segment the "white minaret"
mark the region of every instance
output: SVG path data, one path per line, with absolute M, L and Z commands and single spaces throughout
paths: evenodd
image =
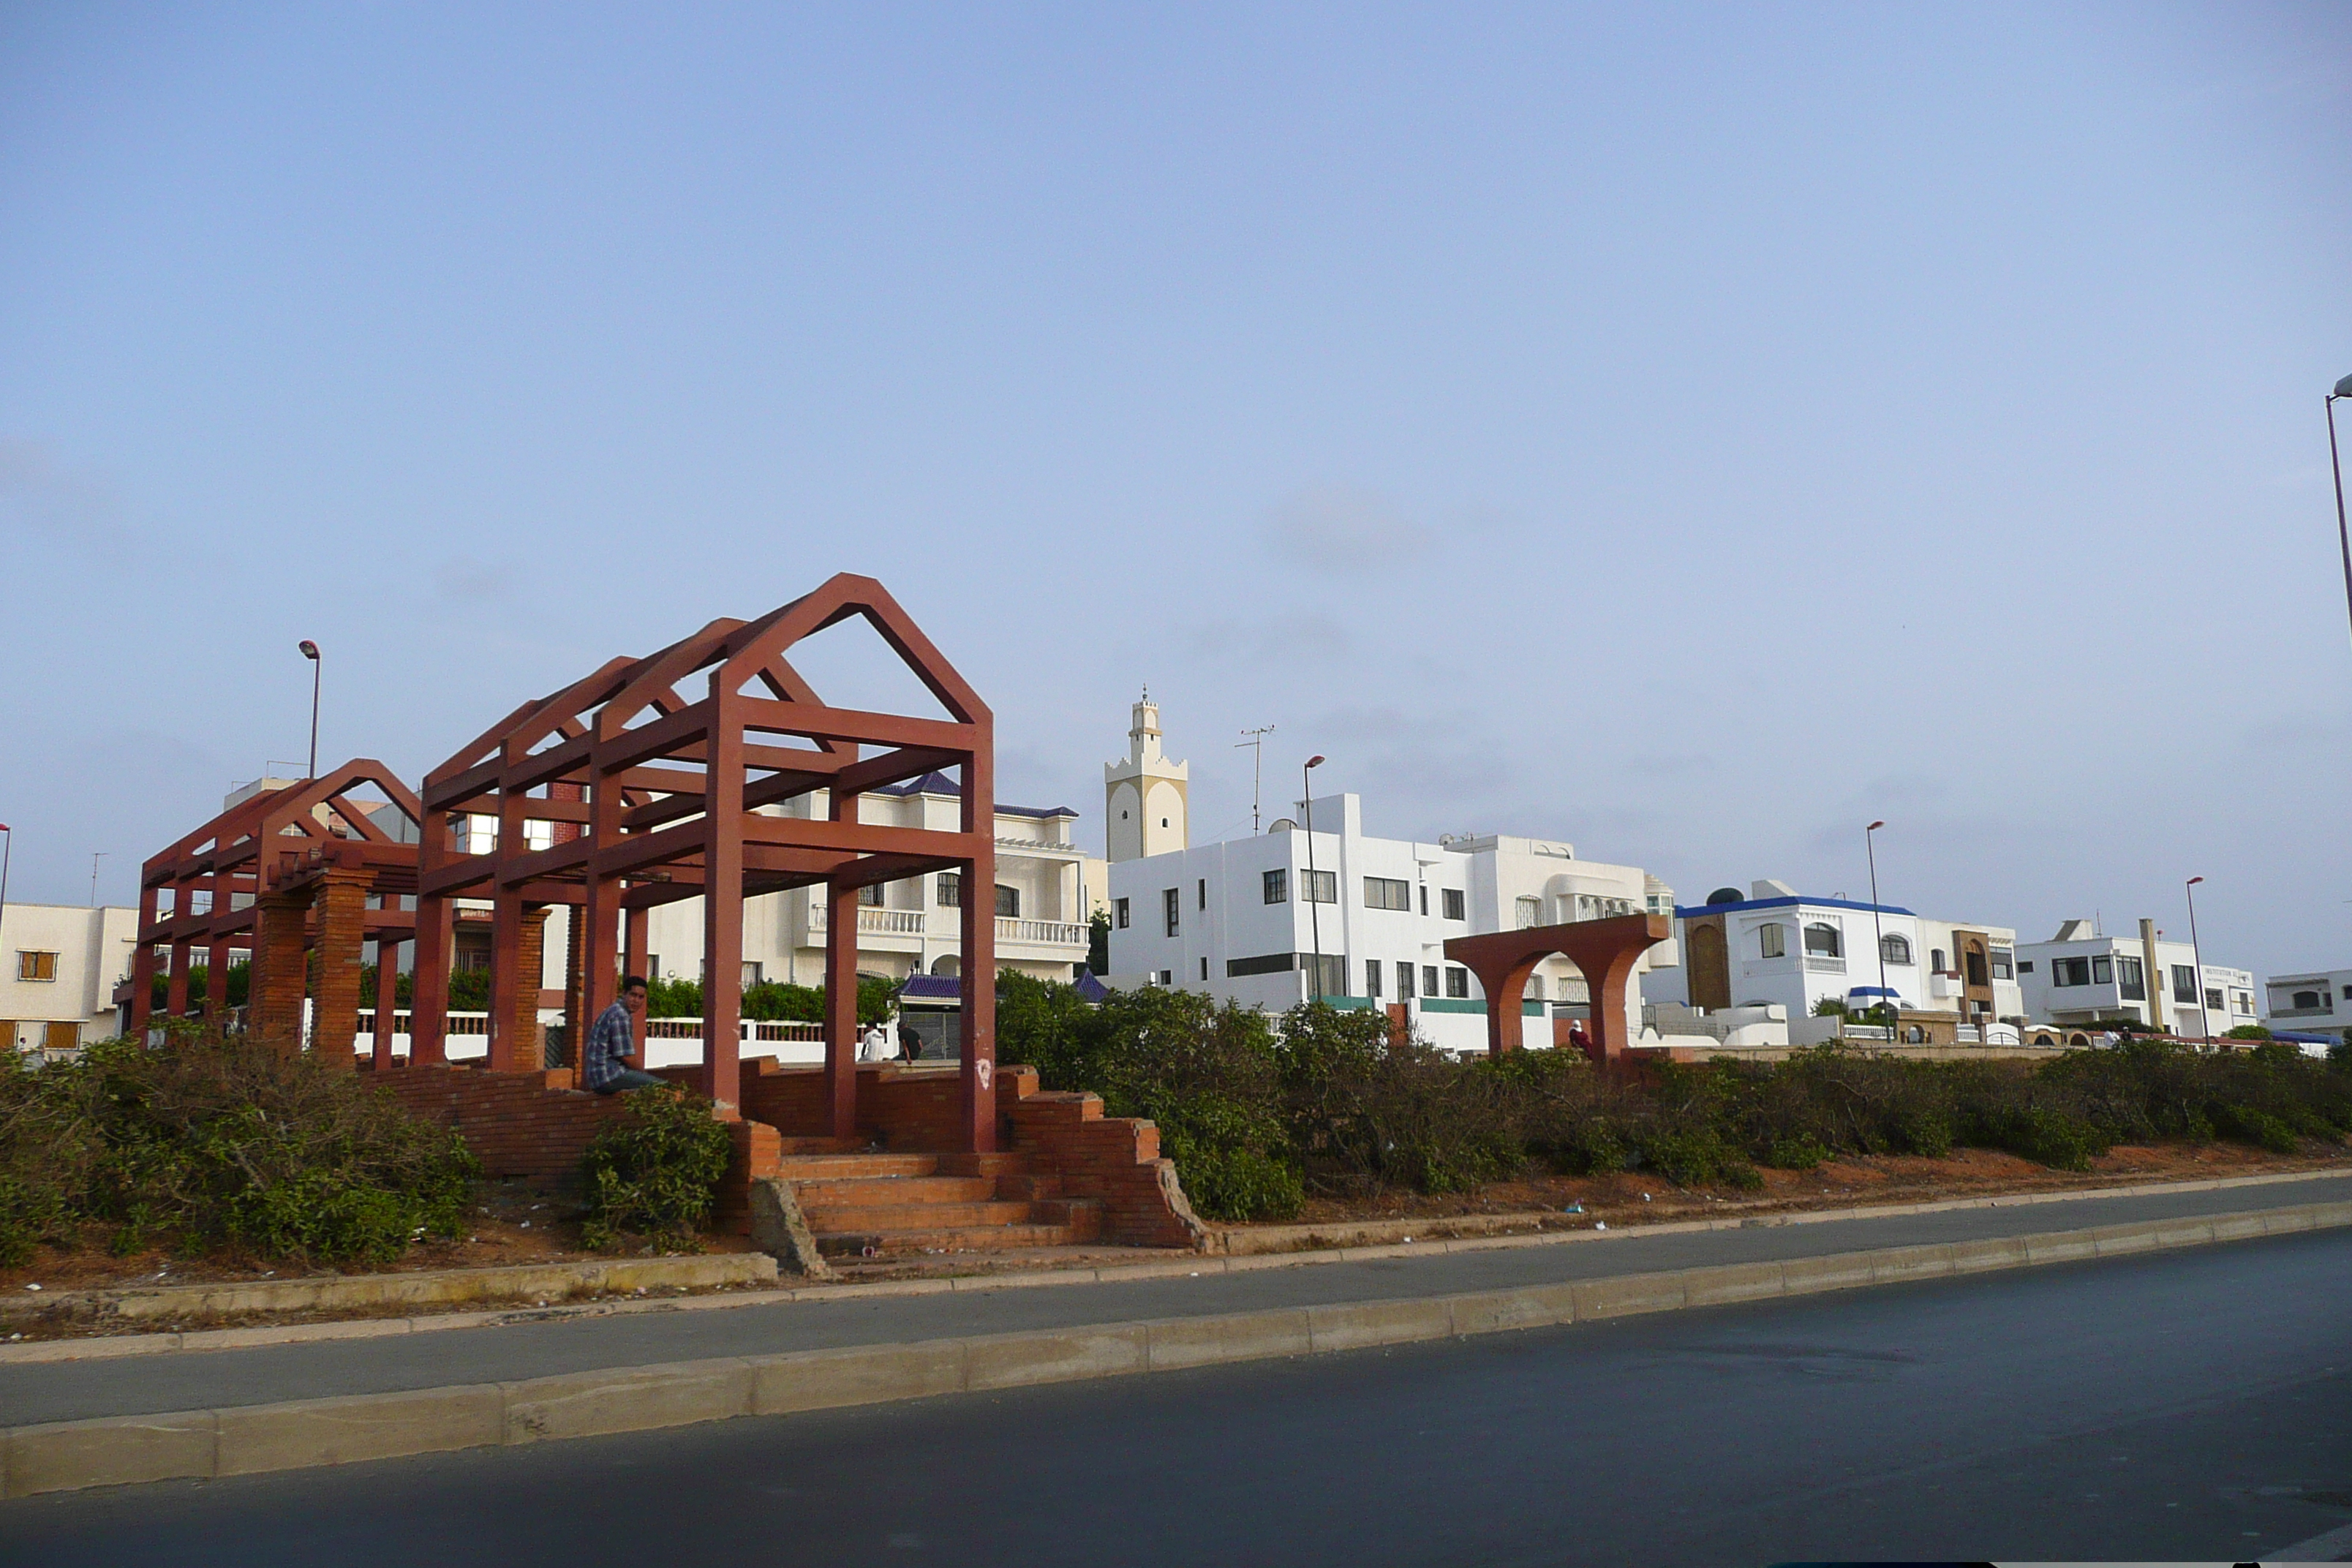
M 1171 761 L 1163 756 L 1158 710 L 1149 700 L 1148 688 L 1133 708 L 1129 757 L 1105 766 L 1108 861 L 1117 863 L 1189 847 L 1188 815 L 1189 763 Z

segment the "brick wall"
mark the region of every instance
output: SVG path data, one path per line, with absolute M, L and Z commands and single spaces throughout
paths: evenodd
M 572 1175 L 595 1131 L 625 1113 L 621 1098 L 573 1090 L 569 1070 L 493 1073 L 467 1067 L 430 1064 L 388 1069 L 372 1077 L 414 1114 L 459 1130 L 490 1177 L 516 1177 L 550 1184 Z
M 1103 1205 L 1106 1238 L 1126 1245 L 1201 1249 L 1208 1234 L 1183 1197 L 1172 1162 L 1160 1157 L 1158 1128 L 1148 1120 L 1104 1117 L 1101 1098 L 1091 1093 L 1040 1092 L 1034 1068 L 1003 1069 L 998 1077 L 999 1103 L 1013 1121 L 1014 1149 L 1034 1153 L 1038 1168 L 1059 1173 L 1065 1195 L 1097 1199 Z

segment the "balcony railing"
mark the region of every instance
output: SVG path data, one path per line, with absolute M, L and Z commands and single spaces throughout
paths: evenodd
M 922 936 L 926 930 L 927 911 L 891 909 L 873 906 L 859 906 L 857 929 L 861 935 Z M 828 925 L 827 907 L 823 900 L 813 898 L 809 904 L 809 927 L 812 931 L 826 930 Z
M 1810 973 L 1845 973 L 1846 964 L 1843 957 L 1828 956 L 1808 953 L 1805 958 L 1805 967 Z
M 1014 918 L 999 917 L 996 921 L 996 936 L 999 942 L 1084 947 L 1090 940 L 1088 926 L 1066 922 Z

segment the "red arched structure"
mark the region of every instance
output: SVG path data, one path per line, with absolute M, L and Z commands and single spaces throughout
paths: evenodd
M 961 871 L 968 888 L 993 886 L 992 714 L 877 580 L 841 574 L 807 595 L 751 622 L 723 619 L 644 659 L 614 661 L 546 700 L 525 705 L 427 775 L 422 798 L 427 828 L 420 867 L 413 1060 L 440 1060 L 451 900 L 487 898 L 493 905 L 491 1069 L 530 1068 L 527 997 L 535 1004 L 538 974 L 523 973 L 526 925 L 549 904 L 579 907 L 575 1029 L 610 1003 L 619 972 L 622 916 L 687 897 L 704 899 L 703 1090 L 729 1114 L 739 1100 L 740 990 L 744 898 L 822 884 L 828 906 L 826 1100 L 833 1136 L 856 1131 L 856 932 L 861 888 L 940 871 Z M 850 618 L 863 618 L 939 700 L 948 718 L 924 718 L 829 708 L 785 658 L 797 641 Z M 994 1149 L 994 915 L 986 899 L 968 899 L 961 910 L 961 1082 L 959 1141 L 973 1152 Z M 950 768 L 962 774 L 961 822 L 955 832 L 862 824 L 860 793 Z M 489 853 L 460 853 L 450 838 L 455 814 L 495 816 L 498 839 Z M 825 790 L 824 815 L 771 815 L 764 810 Z
M 1639 958 L 1653 945 L 1672 936 L 1671 922 L 1666 916 L 1646 913 L 1450 939 L 1444 944 L 1446 955 L 1472 970 L 1478 977 L 1486 997 L 1490 1056 L 1497 1057 L 1522 1045 L 1522 1003 L 1527 982 L 1537 964 L 1556 953 L 1570 958 L 1585 976 L 1591 1003 L 1588 1052 L 1597 1063 L 1609 1064 L 1623 1059 L 1626 988 Z
M 209 974 L 203 1016 L 223 1020 L 230 954 L 242 948 L 252 959 L 246 1027 L 257 1035 L 299 1049 L 308 951 L 316 948 L 320 959 L 312 1031 L 314 1047 L 332 1065 L 351 1066 L 355 1043 L 362 944 L 375 942 L 380 970 L 373 1059 L 389 1067 L 398 946 L 414 932 L 414 915 L 403 904 L 415 891 L 422 809 L 418 798 L 381 762 L 356 758 L 320 778 L 254 795 L 145 861 L 129 997 L 131 1033 L 142 1033 L 150 1017 L 158 946 L 171 952 L 166 1016 L 184 1016 L 189 1010 L 189 976 L 195 949 L 205 950 Z M 395 818 L 369 811 L 352 793 L 371 786 L 383 795 Z

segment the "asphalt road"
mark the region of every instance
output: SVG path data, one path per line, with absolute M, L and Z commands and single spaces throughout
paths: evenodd
M 2342 1200 L 2352 1194 L 2352 1177 L 2335 1173 L 2291 1183 L 1905 1214 L 1704 1232 L 1649 1233 L 1637 1227 L 1544 1247 L 1277 1268 L 1243 1273 L 924 1296 L 862 1297 L 710 1310 L 588 1317 L 382 1339 L 338 1341 L 100 1361 L 0 1364 L 0 1425 L 31 1424 L 415 1389 L 668 1362 L 1501 1289 L 1640 1272 L 1820 1256 L 1847 1250 L 1948 1242 Z
M 2352 1521 L 2352 1232 L 2331 1233 L 1415 1346 L 228 1480 L 54 1495 L 0 1505 L 0 1563 L 886 1563 L 1372 1564 L 1622 1563 L 1755 1564 L 1787 1559 L 1950 1558 L 2249 1560 Z

